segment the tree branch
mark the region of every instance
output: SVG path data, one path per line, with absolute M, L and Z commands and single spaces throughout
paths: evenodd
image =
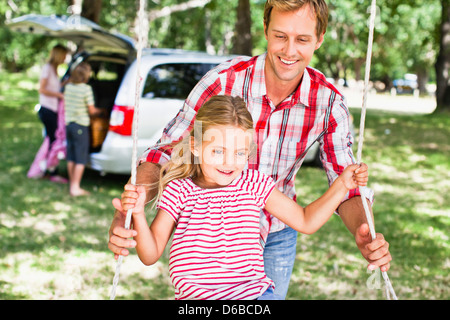
M 190 1 L 183 3 L 170 6 L 162 8 L 162 9 L 155 10 L 151 10 L 149 13 L 149 22 L 150 22 L 158 18 L 165 17 L 170 15 L 175 12 L 185 11 L 189 9 L 195 8 L 202 7 L 208 4 L 212 0 L 190 0 Z

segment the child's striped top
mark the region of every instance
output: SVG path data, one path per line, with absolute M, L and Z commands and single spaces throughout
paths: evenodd
M 169 273 L 175 289 L 176 299 L 211 299 L 215 300 L 230 299 L 255 299 L 267 290 L 274 283 L 264 274 L 263 251 L 260 242 L 260 215 L 268 197 L 275 185 L 273 179 L 255 170 L 246 170 L 228 186 L 215 189 L 203 189 L 194 184 L 191 178 L 171 181 L 165 189 L 158 206 L 169 214 L 177 222 L 170 251 Z

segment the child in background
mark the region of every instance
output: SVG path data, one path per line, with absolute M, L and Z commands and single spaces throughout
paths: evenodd
M 170 161 L 162 167 L 157 201 L 158 211 L 149 229 L 145 215 L 145 187 L 127 184 L 122 195 L 122 206 L 125 211 L 133 207 L 133 229 L 138 232 L 135 238 L 138 256 L 145 265 L 152 265 L 159 259 L 174 230 L 169 262 L 169 274 L 175 289 L 176 299 L 259 299 L 263 300 L 278 299 L 273 293 L 273 282 L 264 273 L 263 248 L 260 243 L 260 215 L 263 208 L 297 231 L 308 234 L 314 233 L 328 220 L 349 190 L 366 185 L 368 178 L 367 165 L 350 165 L 323 195 L 304 209 L 276 188 L 272 178 L 255 170 L 245 169 L 252 149 L 253 123 L 244 101 L 240 97 L 214 96 L 199 110 L 191 134 L 174 147 Z
M 66 85 L 64 94 L 65 104 L 65 115 L 67 148 L 67 167 L 69 179 L 69 191 L 71 196 L 80 196 L 89 194 L 89 192 L 81 188 L 81 182 L 84 171 L 89 158 L 90 136 L 89 132 L 90 116 L 100 113 L 94 106 L 94 100 L 92 88 L 87 83 L 90 77 L 91 72 L 91 68 L 89 64 L 82 62 L 73 70 L 68 84 Z

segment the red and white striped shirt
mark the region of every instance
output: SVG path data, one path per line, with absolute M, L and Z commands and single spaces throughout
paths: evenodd
M 246 102 L 254 122 L 257 153 L 254 159 L 250 159 L 248 168 L 258 170 L 272 177 L 278 189 L 294 200 L 296 199 L 295 182 L 296 173 L 301 166 L 308 150 L 317 140 L 321 146 L 321 159 L 330 184 L 336 179 L 349 164 L 355 163 L 352 149 L 353 139 L 349 127 L 349 112 L 343 97 L 334 86 L 330 84 L 322 73 L 310 67 L 306 67 L 301 83 L 296 90 L 276 107 L 267 95 L 264 71 L 266 54 L 252 58 L 240 57 L 221 64 L 207 73 L 192 91 L 177 115 L 166 127 L 158 144 L 145 152 L 140 160 L 163 164 L 170 159 L 170 149 L 164 147 L 180 140 L 192 130 L 197 110 L 212 96 L 222 94 L 242 97 Z M 261 240 L 265 242 L 268 233 L 282 230 L 285 225 L 277 219 L 264 212 L 261 222 Z M 345 200 L 359 194 L 358 188 L 349 192 Z M 373 199 L 373 190 L 367 189 L 367 196 Z
M 226 187 L 214 189 L 204 189 L 199 187 L 189 178 L 171 181 L 164 190 L 158 206 L 169 214 L 177 222 L 170 250 L 169 269 L 170 278 L 175 288 L 176 299 L 188 299 L 233 300 L 256 299 L 274 283 L 264 273 L 263 248 L 260 243 L 260 210 L 264 207 L 268 197 L 275 186 L 273 179 L 255 170 L 244 170 L 242 174 Z

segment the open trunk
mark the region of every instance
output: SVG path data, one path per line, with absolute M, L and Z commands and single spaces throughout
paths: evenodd
M 101 147 L 109 128 L 109 122 L 111 113 L 118 90 L 128 65 L 126 61 L 115 58 L 106 58 L 103 56 L 92 55 L 85 58 L 85 61 L 91 65 L 93 71 L 91 78 L 88 83 L 92 88 L 94 93 L 95 106 L 103 111 L 101 115 L 91 118 L 91 152 L 97 152 L 101 150 Z
M 123 77 L 127 69 L 136 56 L 136 51 L 133 39 L 123 35 L 109 33 L 91 21 L 79 16 L 47 16 L 31 14 L 13 19 L 7 26 L 12 30 L 18 32 L 43 35 L 74 42 L 77 46 L 77 53 L 74 54 L 64 78 L 68 77 L 70 73 L 79 63 L 86 61 L 91 65 L 93 72 L 88 84 L 93 88 L 96 107 L 103 110 L 102 115 L 91 119 L 91 151 L 96 152 L 100 150 L 109 127 L 109 119 L 116 95 Z

